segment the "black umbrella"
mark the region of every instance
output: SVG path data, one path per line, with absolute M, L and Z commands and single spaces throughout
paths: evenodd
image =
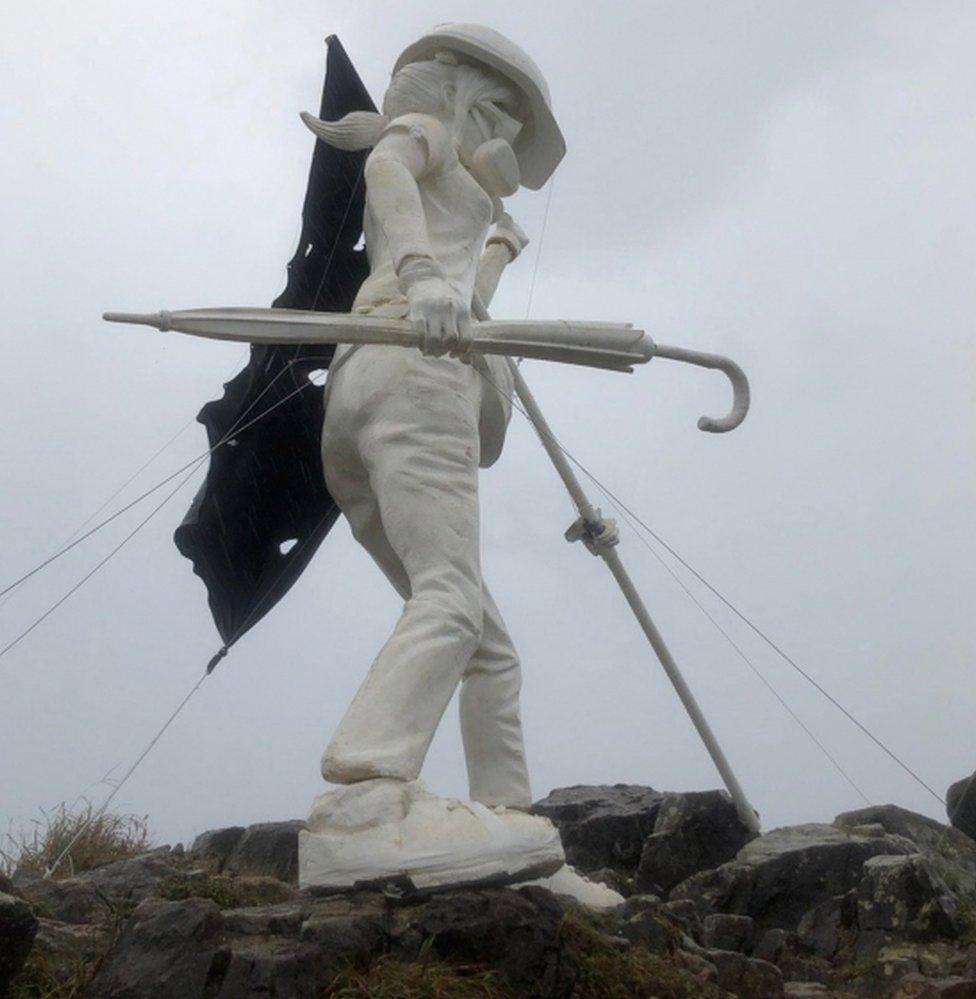
M 206 429 L 211 449 L 225 440 L 211 455 L 207 477 L 175 535 L 176 545 L 206 584 L 212 615 L 225 646 L 217 658 L 273 607 L 297 579 L 340 514 L 324 483 L 320 451 L 323 406 L 322 391 L 311 385 L 308 375 L 329 366 L 335 347 L 317 344 L 295 347 L 253 345 L 248 365 L 224 386 L 223 397 L 204 406 L 197 419 Z M 272 305 L 277 308 L 348 311 L 369 268 L 364 250 L 355 248 L 362 234 L 365 191 L 362 173 L 367 152 L 347 152 L 316 142 L 302 214 L 303 224 L 298 250 L 288 265 L 287 287 Z M 319 117 L 333 121 L 354 110 L 376 109 L 337 37 L 328 38 L 327 68 Z

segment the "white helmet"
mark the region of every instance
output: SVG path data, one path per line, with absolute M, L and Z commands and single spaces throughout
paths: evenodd
M 451 23 L 438 26 L 405 49 L 394 66 L 394 74 L 408 64 L 432 59 L 437 51 L 450 50 L 485 64 L 515 85 L 528 101 L 529 117 L 512 144 L 519 164 L 522 184 L 531 189 L 541 189 L 566 152 L 565 141 L 552 113 L 548 87 L 538 67 L 522 49 L 494 30 L 480 25 Z

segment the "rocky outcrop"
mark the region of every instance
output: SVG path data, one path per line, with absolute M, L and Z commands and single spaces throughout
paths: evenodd
M 892 804 L 840 814 L 833 823 L 782 828 L 750 840 L 723 792 L 663 793 L 630 785 L 564 788 L 538 804 L 537 811 L 553 816 L 575 862 L 633 893 L 619 906 L 592 916 L 542 887 L 447 891 L 432 895 L 372 892 L 333 897 L 299 890 L 294 880 L 298 822 L 226 828 L 200 836 L 189 853 L 161 850 L 54 882 L 23 872 L 0 886 L 24 898 L 0 897 L 0 973 L 10 975 L 34 939 L 26 968 L 13 985 L 23 994 L 46 994 L 38 983 L 73 982 L 74 994 L 117 999 L 145 996 L 220 999 L 322 995 L 478 994 L 487 997 L 533 996 L 550 999 L 645 995 L 754 999 L 827 995 L 852 999 L 976 995 L 976 845 L 959 831 Z
M 670 897 L 690 899 L 701 913 L 720 912 L 748 915 L 753 919 L 756 937 L 771 928 L 794 929 L 804 914 L 814 906 L 856 888 L 860 882 L 864 861 L 882 854 L 908 855 L 916 850 L 915 845 L 902 837 L 886 835 L 863 835 L 830 825 L 809 824 L 775 830 L 747 844 L 731 862 L 693 876 L 675 887 Z
M 638 891 L 665 894 L 681 882 L 698 872 L 712 869 L 734 858 L 741 848 L 755 836 L 741 821 L 728 794 L 720 790 L 666 795 L 660 805 L 652 833 L 644 842 L 634 884 Z
M 946 793 L 947 812 L 951 825 L 976 842 L 976 771 L 972 775 L 951 785 Z
M 20 971 L 30 952 L 38 927 L 38 922 L 31 908 L 25 901 L 10 894 L 0 893 L 0 995 L 5 995 L 9 981 Z
M 247 876 L 266 876 L 296 884 L 298 880 L 298 832 L 307 827 L 303 819 L 290 821 L 258 824 L 247 827 L 229 827 L 207 832 L 196 838 L 191 848 L 191 854 L 205 861 L 217 871 Z
M 558 789 L 531 807 L 534 813 L 548 817 L 559 830 L 568 863 L 586 873 L 608 868 L 631 878 L 639 863 L 645 841 L 653 832 L 658 812 L 665 795 L 646 786 L 618 784 L 610 786 L 593 786 L 581 785 Z
M 177 869 L 168 849 L 105 865 L 69 878 L 47 880 L 34 871 L 21 871 L 14 874 L 13 882 L 22 895 L 42 916 L 68 924 L 87 924 L 112 913 L 129 909 L 154 893 L 160 881 L 175 874 Z
M 446 959 L 493 968 L 516 995 L 570 996 L 577 969 L 558 939 L 564 913 L 561 904 L 549 893 L 537 888 L 449 892 L 418 902 L 401 902 L 374 892 L 339 898 L 303 898 L 283 905 L 223 911 L 213 902 L 197 899 L 174 902 L 151 898 L 138 907 L 89 989 L 91 999 L 193 999 L 274 995 L 280 999 L 299 999 L 319 993 L 343 968 L 384 954 L 403 961 Z

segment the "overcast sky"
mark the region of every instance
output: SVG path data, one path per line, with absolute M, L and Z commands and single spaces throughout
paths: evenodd
M 179 434 L 106 508 L 108 513 L 206 448 L 195 413 L 244 362 L 246 347 L 101 323 L 101 311 L 271 304 L 295 245 L 312 141 L 297 112 L 318 107 L 326 34 L 338 34 L 378 103 L 398 51 L 439 20 L 484 20 L 525 47 L 546 73 L 569 151 L 555 178 L 545 239 L 540 239 L 547 192 L 522 192 L 510 206 L 534 242 L 502 281 L 494 314 L 524 318 L 537 263 L 531 316 L 632 321 L 663 342 L 729 354 L 748 371 L 755 403 L 743 428 L 725 437 L 699 433 L 698 415 L 724 413 L 730 399 L 721 376 L 659 360 L 630 376 L 528 362 L 523 369 L 558 434 L 572 452 L 938 791 L 976 768 L 976 607 L 974 314 L 976 6 L 967 2 L 830 2 L 430 3 L 93 0 L 83 5 L 37 0 L 5 11 L 0 70 L 0 156 L 2 293 L 0 584 L 15 578 L 58 547 L 164 444 Z M 523 712 L 536 797 L 571 783 L 634 782 L 675 790 L 717 787 L 721 782 L 603 565 L 561 537 L 575 514 L 527 424 L 516 414 L 503 459 L 483 477 L 485 572 L 524 659 Z M 341 521 L 291 594 L 232 650 L 118 797 L 118 809 L 147 815 L 160 840 L 187 840 L 209 827 L 303 816 L 321 785 L 320 753 L 399 612 L 399 600 Z M 0 831 L 83 794 L 98 802 L 196 680 L 218 645 L 201 583 L 170 541 L 197 484 L 194 479 L 82 589 L 0 661 Z M 766 826 L 829 818 L 863 803 L 630 529 L 620 550 Z M 688 585 L 870 798 L 944 817 L 940 806 L 691 579 Z M 157 499 L 138 507 L 20 588 L 0 606 L 0 644 L 7 643 L 73 585 L 149 513 Z M 439 793 L 466 793 L 455 707 L 449 708 L 423 775 Z

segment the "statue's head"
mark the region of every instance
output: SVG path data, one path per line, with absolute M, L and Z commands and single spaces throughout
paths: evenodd
M 383 98 L 383 116 L 357 111 L 336 123 L 323 123 L 305 113 L 303 120 L 323 140 L 343 148 L 365 148 L 373 144 L 387 121 L 407 113 L 425 113 L 438 118 L 448 127 L 463 164 L 498 189 L 491 193 L 510 194 L 521 184 L 535 190 L 543 185 L 565 154 L 565 144 L 551 111 L 548 88 L 537 66 L 519 47 L 488 27 L 466 24 L 448 24 L 436 28 L 405 49 L 395 64 L 390 84 Z

